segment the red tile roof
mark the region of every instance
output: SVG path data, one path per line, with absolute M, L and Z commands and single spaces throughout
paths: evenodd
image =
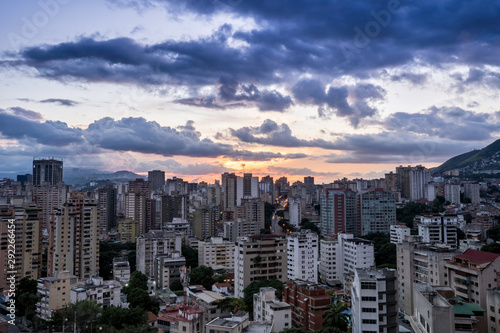
M 456 258 L 469 261 L 470 262 L 476 264 L 481 264 L 493 262 L 495 260 L 499 257 L 500 257 L 500 254 L 498 254 L 487 252 L 472 249 L 468 249 L 463 253 L 459 255 L 454 256 L 454 258 Z

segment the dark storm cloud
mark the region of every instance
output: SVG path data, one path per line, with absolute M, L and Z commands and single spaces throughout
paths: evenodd
M 71 100 L 67 99 L 51 98 L 52 99 L 48 99 L 40 100 L 40 103 L 52 103 L 57 104 L 63 106 L 74 106 L 79 104 L 78 102 Z
M 375 134 L 343 134 L 335 135 L 331 141 L 320 139 L 306 140 L 300 139 L 293 135 L 288 125 L 284 124 L 279 125 L 270 120 L 266 120 L 261 126 L 251 127 L 243 127 L 239 129 L 230 129 L 231 135 L 241 141 L 247 143 L 252 143 L 282 147 L 310 147 L 343 151 L 342 154 L 326 155 L 327 162 L 336 163 L 378 163 L 410 160 L 423 163 L 422 156 L 429 160 L 438 157 L 445 157 L 465 152 L 469 148 L 474 148 L 472 144 L 454 141 L 454 138 L 443 138 L 436 135 L 416 133 L 407 132 L 399 133 L 394 131 Z M 466 117 L 479 121 L 483 116 L 482 114 L 474 115 L 467 115 L 458 110 L 443 110 L 447 117 Z
M 140 84 L 158 84 L 165 83 L 193 85 L 213 85 L 222 77 L 236 77 L 245 85 L 257 82 L 264 84 L 289 82 L 290 76 L 305 73 L 328 78 L 346 74 L 367 78 L 372 70 L 415 63 L 437 66 L 447 63 L 472 65 L 500 65 L 500 43 L 493 42 L 500 33 L 498 22 L 500 7 L 498 2 L 483 0 L 478 1 L 446 0 L 441 1 L 425 0 L 417 2 L 407 0 L 367 1 L 343 1 L 301 0 L 285 3 L 276 0 L 242 1 L 237 5 L 220 5 L 222 1 L 151 1 L 151 3 L 164 4 L 174 10 L 180 8 L 206 15 L 221 11 L 232 12 L 239 16 L 253 18 L 260 28 L 248 32 L 234 31 L 230 25 L 224 25 L 210 37 L 179 41 L 171 40 L 151 45 L 141 45 L 126 37 L 101 41 L 90 38 L 84 38 L 72 43 L 31 47 L 22 51 L 16 64 L 23 64 L 36 68 L 42 76 L 58 79 L 69 78 L 92 81 L 132 82 Z M 235 47 L 228 42 L 229 38 L 246 43 L 244 47 Z
M 219 96 L 223 101 L 230 102 L 236 101 L 237 102 L 242 101 L 253 102 L 258 107 L 260 111 L 279 111 L 281 112 L 290 107 L 293 103 L 289 96 L 284 96 L 280 93 L 274 90 L 270 91 L 266 90 L 262 91 L 253 84 L 246 85 L 244 84 L 239 84 L 238 81 L 232 78 L 221 78 L 220 81 L 219 92 Z
M 340 117 L 346 117 L 354 127 L 357 127 L 361 119 L 371 117 L 375 115 L 377 111 L 374 107 L 370 106 L 369 103 L 379 101 L 384 99 L 386 92 L 382 87 L 371 84 L 360 84 L 351 86 L 331 87 L 327 90 L 318 80 L 310 79 L 304 79 L 297 82 L 292 89 L 295 99 L 299 102 L 306 104 L 313 104 L 318 106 L 318 113 L 320 117 L 327 117 L 334 114 Z
M 178 129 L 166 126 L 162 126 L 156 122 L 147 120 L 143 118 L 124 118 L 117 120 L 110 118 L 104 118 L 93 122 L 84 130 L 68 127 L 66 123 L 55 121 L 36 121 L 0 109 L 0 132 L 5 138 L 17 139 L 28 146 L 35 144 L 43 144 L 45 153 L 51 149 L 58 151 L 57 155 L 65 154 L 72 155 L 71 151 L 77 144 L 79 152 L 90 154 L 100 152 L 104 149 L 120 152 L 134 152 L 167 156 L 214 157 L 226 157 L 236 160 L 245 160 L 266 161 L 274 159 L 299 159 L 308 156 L 304 154 L 284 154 L 277 152 L 255 152 L 244 150 L 236 150 L 231 145 L 218 143 L 206 138 L 201 138 L 201 133 L 195 130 L 194 121 L 189 121 Z
M 41 122 L 34 120 L 25 117 L 26 111 L 20 108 L 12 108 L 13 112 L 18 114 L 12 114 L 0 109 L 0 132 L 6 137 L 20 140 L 27 139 L 31 139 L 38 143 L 47 145 L 58 146 L 64 146 L 73 143 L 77 143 L 83 140 L 81 130 L 69 127 L 66 123 L 58 121 L 49 121 Z
M 484 113 L 477 113 L 470 111 L 464 110 L 458 107 L 439 107 L 433 106 L 419 113 L 411 113 L 397 112 L 387 117 L 384 122 L 384 126 L 389 130 L 402 131 L 418 134 L 424 134 L 441 138 L 460 141 L 477 141 L 490 140 L 493 133 L 500 131 L 500 126 L 495 115 Z

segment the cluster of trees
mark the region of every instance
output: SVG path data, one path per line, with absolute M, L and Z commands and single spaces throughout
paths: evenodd
M 157 314 L 159 310 L 159 301 L 156 299 L 149 296 L 147 283 L 148 279 L 147 275 L 144 274 L 139 271 L 135 271 L 131 275 L 128 285 L 122 289 L 123 294 L 127 296 L 127 301 L 130 305 L 130 309 L 136 307 L 142 309 L 146 311 L 150 311 Z
M 396 269 L 397 257 L 397 253 L 396 244 L 390 243 L 390 237 L 388 234 L 380 232 L 374 232 L 363 236 L 363 238 L 371 241 L 374 243 L 375 259 L 376 266 L 379 268 L 385 268 L 383 267 L 392 268 Z
M 113 278 L 112 273 L 113 258 L 121 256 L 121 251 L 125 249 L 128 253 L 128 258 L 130 265 L 131 273 L 136 270 L 136 243 L 112 243 L 101 240 L 99 250 L 99 276 L 103 277 L 104 280 L 110 280 Z
M 136 332 L 145 333 L 152 333 L 155 331 L 147 325 L 147 321 L 148 317 L 147 312 L 139 307 L 124 308 L 111 306 L 104 309 L 94 301 L 85 300 L 70 304 L 65 310 L 55 312 L 51 320 L 47 323 L 48 329 L 57 332 L 66 331 L 70 332 L 75 325 L 79 333 L 84 333 L 98 332 L 107 333 L 132 333 Z

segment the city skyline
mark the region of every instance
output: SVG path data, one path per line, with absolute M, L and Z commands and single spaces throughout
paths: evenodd
M 63 159 L 65 167 L 93 168 L 105 171 L 128 170 L 145 175 L 150 170 L 164 170 L 167 177 L 177 176 L 189 181 L 212 181 L 225 172 L 250 172 L 257 176 L 288 176 L 291 181 L 314 175 L 316 183 L 330 182 L 338 178 L 377 178 L 401 165 L 437 166 L 453 156 L 486 146 L 498 139 L 499 97 L 495 89 L 500 86 L 498 2 L 424 1 L 358 1 L 354 2 L 297 0 L 291 2 L 235 0 L 177 1 L 93 0 L 84 3 L 70 0 L 41 0 L 36 2 L 0 4 L 0 74 L 0 155 L 4 162 L 0 167 L 2 175 L 30 170 L 33 156 L 52 156 Z

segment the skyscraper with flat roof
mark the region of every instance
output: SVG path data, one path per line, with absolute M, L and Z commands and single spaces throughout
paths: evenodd
M 52 185 L 57 185 L 62 183 L 63 179 L 63 161 L 52 158 L 42 158 L 38 159 L 34 158 L 33 161 L 33 186 Z

